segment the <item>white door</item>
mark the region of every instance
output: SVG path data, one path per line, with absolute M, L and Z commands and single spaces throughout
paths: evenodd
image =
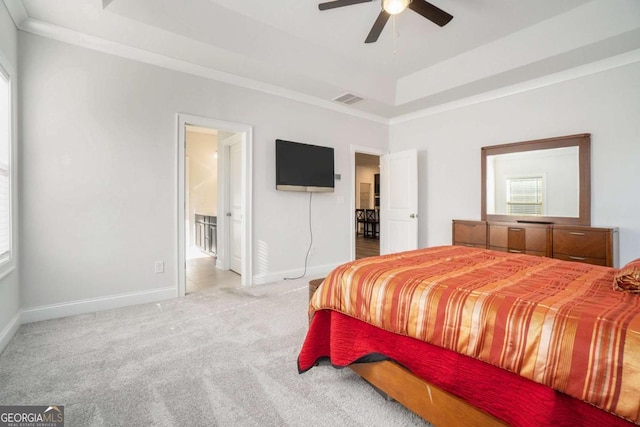
M 229 208 L 228 217 L 230 213 L 229 230 L 229 251 L 230 259 L 229 268 L 239 274 L 242 272 L 242 241 L 243 219 L 242 170 L 242 146 L 241 141 L 237 141 L 229 147 Z
M 381 156 L 381 180 L 380 197 L 381 201 L 380 224 L 381 228 L 380 237 L 380 249 L 381 255 L 414 249 L 418 248 L 418 220 L 417 216 L 418 204 L 418 166 L 416 149 Z

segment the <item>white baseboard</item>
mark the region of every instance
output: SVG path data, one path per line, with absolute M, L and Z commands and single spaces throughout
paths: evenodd
M 22 310 L 21 319 L 22 324 L 27 323 L 75 315 L 88 313 L 127 306 L 152 302 L 174 298 L 178 295 L 176 287 L 169 287 L 147 291 L 113 295 L 105 297 L 81 300 L 64 303 L 35 307 Z
M 4 329 L 0 333 L 0 355 L 18 330 L 21 324 L 21 314 L 19 311 L 10 321 Z
M 299 269 L 283 271 L 266 274 L 262 274 L 254 275 L 252 283 L 255 285 L 264 284 L 279 281 L 288 278 L 298 277 L 304 273 L 304 268 Z M 338 263 L 334 264 L 329 264 L 320 266 L 308 267 L 305 276 L 311 279 L 325 276 L 335 268 L 344 263 Z

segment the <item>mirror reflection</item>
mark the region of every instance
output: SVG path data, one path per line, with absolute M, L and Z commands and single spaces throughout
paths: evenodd
M 482 147 L 481 152 L 481 219 L 491 221 L 552 223 L 590 226 L 591 216 L 590 133 L 564 136 Z
M 499 154 L 486 156 L 486 214 L 523 216 L 580 217 L 580 189 L 579 146 L 570 146 L 557 148 Z

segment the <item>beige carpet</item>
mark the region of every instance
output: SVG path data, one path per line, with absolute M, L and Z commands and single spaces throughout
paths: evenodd
M 302 375 L 297 374 L 296 358 L 307 327 L 307 279 L 240 289 L 216 288 L 190 295 L 184 298 L 23 325 L 0 357 L 0 405 L 65 405 L 66 426 L 425 426 L 424 422 L 396 403 L 385 400 L 348 369 L 338 370 L 328 366 L 319 366 Z

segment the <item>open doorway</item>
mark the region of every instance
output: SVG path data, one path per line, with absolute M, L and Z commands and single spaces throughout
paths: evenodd
M 251 285 L 251 234 L 250 219 L 251 184 L 251 127 L 204 118 L 179 114 L 178 121 L 178 296 L 215 287 L 236 287 Z
M 223 235 L 218 236 L 218 196 L 227 193 L 223 190 L 231 185 L 238 187 L 238 177 L 227 182 L 223 175 L 218 173 L 219 165 L 225 159 L 219 159 L 219 143 L 240 134 L 222 130 L 191 125 L 185 126 L 185 245 L 186 251 L 186 294 L 217 287 L 240 287 L 240 270 L 222 270 L 218 264 L 219 254 L 226 243 Z M 240 165 L 235 165 L 234 172 Z
M 354 184 L 353 195 L 355 209 L 354 214 L 354 237 L 355 259 L 359 259 L 372 256 L 380 255 L 380 155 L 355 151 L 354 156 Z

